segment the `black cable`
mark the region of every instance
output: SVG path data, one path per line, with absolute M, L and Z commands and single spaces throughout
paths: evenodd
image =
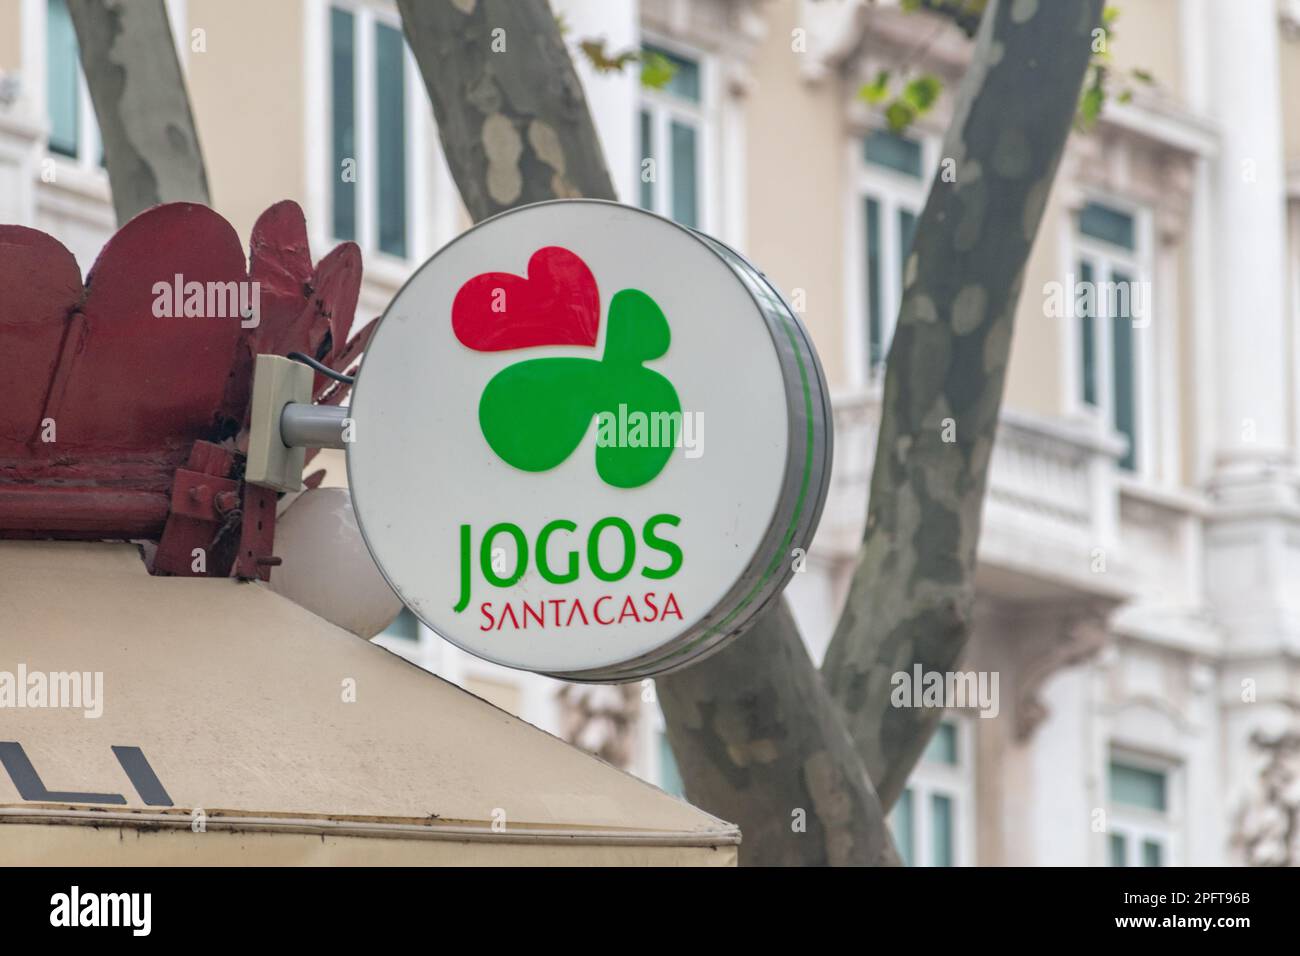
M 286 357 L 291 360 L 307 365 L 327 377 L 339 382 L 350 385 L 355 384 L 355 378 L 334 370 L 315 359 L 300 352 L 289 352 Z

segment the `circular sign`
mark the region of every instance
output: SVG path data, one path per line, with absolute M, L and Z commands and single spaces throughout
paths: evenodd
M 570 200 L 535 204 L 498 215 L 463 234 L 422 266 L 393 299 L 366 350 L 352 398 L 353 439 L 347 446 L 349 479 L 359 526 L 380 570 L 407 606 L 436 633 L 472 654 L 505 665 L 578 681 L 630 681 L 681 668 L 742 632 L 800 568 L 827 494 L 831 453 L 830 404 L 822 370 L 803 326 L 763 275 L 722 243 L 640 209 L 602 201 Z

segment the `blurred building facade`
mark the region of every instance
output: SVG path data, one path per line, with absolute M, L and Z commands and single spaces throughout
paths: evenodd
M 1300 861 L 1286 822 L 1300 768 L 1300 478 L 1300 101 L 1281 94 L 1300 83 L 1300 4 L 1287 1 L 1122 0 L 1111 51 L 1116 75 L 1138 67 L 1155 78 L 1109 106 L 1091 132 L 1072 135 L 1039 231 L 1022 294 L 979 551 L 977 622 L 964 668 L 999 675 L 998 716 L 951 711 L 891 816 L 901 852 L 914 865 L 1035 864 L 1162 865 Z M 836 394 L 836 467 L 821 531 L 789 594 L 814 659 L 824 654 L 851 575 L 865 515 L 883 373 L 911 237 L 942 155 L 942 138 L 972 45 L 949 21 L 886 0 L 553 0 L 572 41 L 602 37 L 609 52 L 643 49 L 666 57 L 676 69 L 663 89 L 644 89 L 634 71 L 600 74 L 576 57 L 620 196 L 728 241 L 761 265 L 803 313 Z M 218 208 L 246 238 L 258 213 L 283 197 L 303 204 L 316 257 L 344 238 L 360 243 L 367 271 L 357 321 L 379 314 L 412 270 L 469 224 L 441 156 L 431 109 L 389 0 L 167 0 Z M 86 271 L 114 226 L 106 179 L 64 0 L 0 1 L 0 221 L 34 225 L 62 239 Z M 680 793 L 653 687 L 572 688 L 465 656 L 404 613 L 380 642 L 521 717 Z M 896 135 L 857 92 L 881 72 L 940 75 L 945 89 L 934 111 Z M 347 159 L 356 160 L 355 183 L 338 174 Z M 1087 306 L 1075 294 L 1086 286 L 1101 291 Z

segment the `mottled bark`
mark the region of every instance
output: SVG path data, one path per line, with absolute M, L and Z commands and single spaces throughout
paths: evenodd
M 928 672 L 956 670 L 968 635 L 982 506 L 1012 337 L 1013 319 L 1027 260 L 1071 124 L 1090 53 L 1091 30 L 1099 23 L 1102 0 L 1064 3 L 1041 0 L 993 0 L 986 12 L 941 155 L 954 163 L 955 181 L 945 181 L 941 167 L 919 222 L 905 272 L 905 288 L 886 372 L 882 413 L 864 542 L 845 607 L 822 670 L 885 806 L 893 805 L 941 716 L 939 708 L 894 708 L 891 703 L 891 676 L 919 664 Z M 956 440 L 944 440 L 950 419 Z
M 68 4 L 80 48 L 80 57 L 101 133 L 116 218 L 119 225 L 150 206 L 165 202 L 192 201 L 210 205 L 207 179 L 198 137 L 163 0 L 69 0 Z
M 1072 4 L 1018 0 L 990 4 L 943 155 L 956 161 L 956 183 L 937 181 L 920 223 L 887 379 L 869 525 L 860 567 L 825 672 L 854 734 L 852 740 L 783 603 L 740 641 L 692 667 L 657 682 L 670 737 L 691 801 L 741 825 L 744 863 L 884 863 L 897 861 L 867 769 L 883 775 L 891 803 L 931 733 L 939 714 L 889 710 L 889 675 L 916 660 L 943 671 L 954 666 L 965 640 L 981 504 L 1009 349 L 1012 315 L 1028 253 L 1072 117 L 1101 0 Z M 562 196 L 614 196 L 583 95 L 550 11 L 542 0 L 399 0 L 408 41 L 415 52 L 438 119 L 445 153 L 468 209 L 476 220 L 523 203 Z M 943 418 L 957 421 L 957 442 L 941 443 Z
M 518 205 L 554 198 L 616 198 L 583 90 L 561 36 L 559 26 L 545 0 L 398 0 L 407 41 L 414 54 L 433 106 L 446 159 L 470 215 L 477 221 Z
M 787 610 L 781 609 L 728 649 L 658 683 L 671 743 L 692 801 L 743 828 L 743 863 L 882 863 L 897 859 L 869 780 Z M 545 199 L 572 196 L 615 198 L 585 98 L 551 11 L 544 0 L 399 0 L 405 32 L 433 103 L 446 156 L 468 210 L 476 221 L 511 207 Z M 493 53 L 494 29 L 504 29 L 505 53 Z
M 897 865 L 898 859 L 870 780 L 807 652 L 784 599 L 739 640 L 699 663 L 656 681 L 669 738 L 691 802 L 740 826 L 742 835 L 740 858 L 742 865 Z

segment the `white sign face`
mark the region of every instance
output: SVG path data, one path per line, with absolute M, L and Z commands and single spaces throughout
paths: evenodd
M 823 503 L 830 469 L 829 404 L 823 375 L 801 324 L 758 272 L 720 244 L 640 209 L 577 199 L 526 206 L 479 224 L 426 262 L 395 298 L 370 342 L 353 392 L 348 468 L 358 522 L 379 568 L 408 607 L 435 632 L 472 654 L 506 665 L 581 680 L 631 680 L 683 666 L 741 631 L 800 567 Z

